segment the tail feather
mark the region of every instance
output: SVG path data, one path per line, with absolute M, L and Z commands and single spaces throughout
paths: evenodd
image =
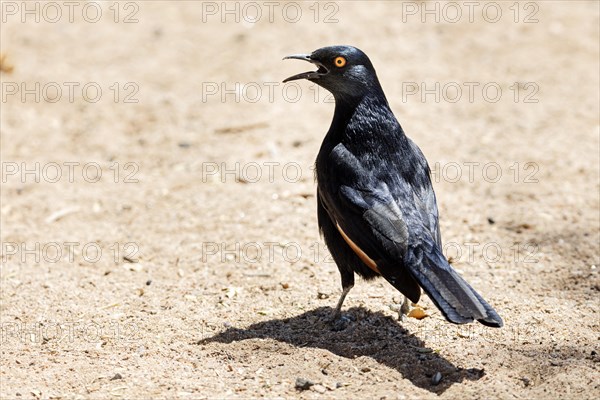
M 493 327 L 500 327 L 504 325 L 500 316 L 450 265 L 436 245 L 432 242 L 425 241 L 422 247 L 410 249 L 405 260 L 405 264 L 419 284 L 440 310 L 448 321 L 458 324 L 468 323 L 477 320 L 485 325 Z

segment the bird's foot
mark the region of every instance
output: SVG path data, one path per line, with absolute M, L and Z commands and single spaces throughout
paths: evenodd
M 348 328 L 348 327 L 355 319 L 351 316 L 343 315 L 339 314 L 334 318 L 330 319 L 329 323 L 331 327 L 332 331 L 339 332 L 337 331 L 342 331 Z
M 335 322 L 336 320 L 340 319 L 341 315 L 341 311 L 339 309 L 335 309 L 331 314 L 328 319 L 328 322 L 331 323 Z
M 404 297 L 404 300 L 401 306 L 400 307 L 400 312 L 402 316 L 405 316 L 409 314 L 410 310 L 410 303 L 407 297 Z
M 405 296 L 403 301 L 400 305 L 396 304 L 393 304 L 390 308 L 398 313 L 398 319 L 401 321 L 406 321 L 409 314 L 411 310 L 410 302 L 407 297 L 406 298 Z
M 347 315 L 343 315 L 340 308 L 336 308 L 329 317 L 328 322 L 331 327 L 333 331 L 340 331 L 345 330 L 352 321 L 355 321 L 355 319 L 352 315 L 348 314 Z

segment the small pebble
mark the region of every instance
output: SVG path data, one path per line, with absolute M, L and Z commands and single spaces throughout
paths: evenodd
M 314 383 L 312 381 L 302 378 L 297 378 L 295 382 L 295 388 L 299 390 L 306 390 L 310 389 L 311 386 L 314 386 Z
M 150 279 L 146 281 L 146 285 L 149 286 L 151 285 L 152 281 L 152 279 L 151 281 Z
M 325 393 L 328 390 L 325 387 L 319 384 L 317 384 L 312 387 L 312 390 L 321 394 Z
M 441 382 L 442 378 L 442 376 L 441 372 L 436 372 L 436 374 L 432 377 L 431 381 L 433 385 L 437 385 Z
M 433 349 L 429 348 L 423 348 L 420 347 L 416 348 L 417 352 L 426 354 L 427 353 L 432 353 L 433 351 Z
M 118 373 L 116 373 L 110 380 L 110 381 L 123 379 L 122 375 L 121 375 Z

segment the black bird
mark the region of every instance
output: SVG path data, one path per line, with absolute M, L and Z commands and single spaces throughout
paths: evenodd
M 504 323 L 499 315 L 451 266 L 443 255 L 436 200 L 430 177 L 430 168 L 420 149 L 407 137 L 391 110 L 370 60 L 361 50 L 350 46 L 332 46 L 318 49 L 310 54 L 293 55 L 283 58 L 305 60 L 318 66 L 318 70 L 303 73 L 287 78 L 284 82 L 300 79 L 307 79 L 330 91 L 336 100 L 333 119 L 316 159 L 318 223 L 327 245 L 340 271 L 343 290 L 333 317 L 338 317 L 345 297 L 354 284 L 354 272 L 368 280 L 380 275 L 415 304 L 419 301 L 422 287 L 450 323 L 462 324 L 477 320 L 486 326 L 501 327 Z

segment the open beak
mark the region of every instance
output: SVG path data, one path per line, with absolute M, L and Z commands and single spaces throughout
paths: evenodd
M 329 72 L 327 68 L 320 62 L 316 60 L 312 59 L 310 54 L 296 54 L 282 58 L 285 59 L 298 59 L 310 62 L 318 66 L 319 67 L 317 71 L 311 71 L 302 73 L 289 77 L 282 82 L 285 83 L 290 81 L 302 79 L 306 79 L 310 80 L 317 79 Z

